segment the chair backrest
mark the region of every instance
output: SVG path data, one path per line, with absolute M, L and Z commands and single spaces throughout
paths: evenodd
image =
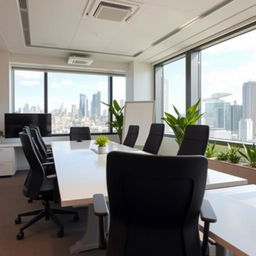
M 25 196 L 30 198 L 33 199 L 37 198 L 37 197 L 39 193 L 45 176 L 44 169 L 35 151 L 34 145 L 29 135 L 24 132 L 20 132 L 19 135 L 23 150 L 30 167 L 30 170 L 26 180 L 23 188 L 23 192 Z
M 209 126 L 207 125 L 188 125 L 185 130 L 184 137 L 180 147 L 178 151 L 177 155 L 204 155 L 208 143 L 209 133 Z
M 154 154 L 157 154 L 161 145 L 164 133 L 164 124 L 160 123 L 152 123 L 150 129 L 149 134 L 146 141 L 144 146 L 143 151 Z
M 38 139 L 40 140 L 42 146 L 44 147 L 45 151 L 47 151 L 47 147 L 43 139 L 41 134 L 40 129 L 38 126 L 34 125 L 30 127 L 36 129 L 38 135 Z
M 71 141 L 82 140 L 91 140 L 90 128 L 88 127 L 71 127 L 70 130 L 70 139 Z
M 110 226 L 108 240 L 107 256 L 138 256 L 145 255 L 149 256 L 162 255 L 189 256 L 201 256 L 200 244 L 198 228 L 198 219 L 205 189 L 207 173 L 207 159 L 202 156 L 161 156 L 134 154 L 119 152 L 110 152 L 107 157 L 107 183 L 110 212 Z
M 139 126 L 137 125 L 130 125 L 128 129 L 128 131 L 125 139 L 123 143 L 125 145 L 130 147 L 134 147 L 135 144 L 139 133 Z
M 31 135 L 41 155 L 43 159 L 43 161 L 46 161 L 47 155 L 47 151 L 42 143 L 40 139 L 40 136 L 37 129 L 33 127 L 30 127 Z

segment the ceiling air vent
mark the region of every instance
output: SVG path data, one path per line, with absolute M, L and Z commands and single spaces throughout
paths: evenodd
M 132 8 L 128 6 L 116 4 L 105 2 L 100 2 L 93 16 L 100 19 L 116 21 L 120 22 L 126 19 L 130 14 L 132 10 Z
M 68 64 L 73 65 L 81 65 L 88 66 L 92 64 L 93 63 L 93 59 L 90 58 L 85 56 L 78 56 L 72 55 L 68 57 Z
M 139 10 L 142 3 L 132 1 L 122 0 L 93 0 L 88 0 L 87 4 L 85 8 L 83 16 L 88 17 L 118 22 L 125 22 L 127 21 Z

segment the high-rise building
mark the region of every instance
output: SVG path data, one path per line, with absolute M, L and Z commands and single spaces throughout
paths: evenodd
M 92 119 L 97 120 L 95 119 L 100 118 L 101 114 L 101 92 L 98 91 L 97 93 L 92 95 L 91 110 L 91 115 Z
M 243 84 L 243 119 L 251 119 L 252 123 L 252 127 L 253 137 L 256 137 L 256 100 L 255 102 L 256 96 L 256 81 L 250 81 Z
M 23 108 L 23 113 L 29 113 L 30 112 L 29 108 L 29 104 L 25 104 Z
M 85 107 L 86 95 L 84 94 L 80 94 L 79 110 L 79 117 L 84 117 L 85 115 Z
M 241 119 L 239 122 L 239 139 L 243 141 L 251 141 L 253 138 L 253 124 L 251 119 Z
M 234 101 L 234 105 L 231 105 L 231 129 L 232 133 L 234 133 L 238 134 L 239 130 L 239 122 L 242 118 L 243 112 L 242 113 L 243 109 L 243 106 L 239 105 L 235 102 Z

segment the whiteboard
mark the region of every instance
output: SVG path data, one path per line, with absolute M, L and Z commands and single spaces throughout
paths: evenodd
M 154 121 L 155 116 L 154 101 L 126 101 L 125 105 L 124 114 L 123 137 L 122 135 L 123 142 L 125 138 L 129 127 L 129 125 L 139 125 L 139 134 L 136 143 L 136 145 L 144 145 L 146 140 L 149 133 L 150 127 L 151 125 Z

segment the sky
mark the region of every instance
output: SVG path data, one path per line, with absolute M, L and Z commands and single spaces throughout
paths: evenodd
M 60 108 L 62 103 L 70 110 L 72 103 L 79 107 L 79 100 L 80 94 L 85 94 L 89 100 L 89 109 L 92 98 L 92 95 L 100 91 L 101 93 L 101 101 L 108 102 L 108 76 L 104 75 L 93 75 L 74 73 L 52 72 L 48 72 L 48 110 L 51 111 Z M 35 71 L 15 70 L 15 107 L 16 111 L 20 106 L 22 109 L 25 103 L 29 103 L 29 107 L 39 105 L 41 109 L 43 109 L 44 81 L 44 74 L 40 71 Z M 113 90 L 115 90 L 115 96 L 118 100 L 125 99 L 125 77 L 116 77 L 113 78 Z M 102 109 L 104 108 L 102 104 Z

